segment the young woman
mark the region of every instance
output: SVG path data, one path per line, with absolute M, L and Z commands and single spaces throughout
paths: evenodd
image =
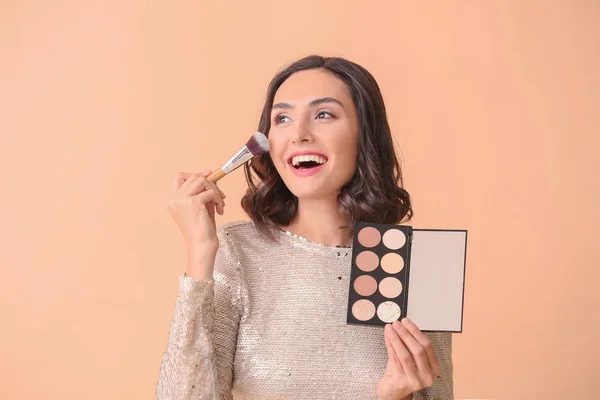
M 383 99 L 374 77 L 362 67 L 345 59 L 311 56 L 293 63 L 275 77 L 269 87 L 258 130 L 268 135 L 271 151 L 252 160 L 246 171 L 249 188 L 241 203 L 251 221 L 226 224 L 216 229 L 215 213 L 224 214 L 224 194 L 206 178 L 211 172 L 177 174 L 168 208 L 186 241 L 188 252 L 187 272 L 179 278 L 179 294 L 157 385 L 157 399 L 388 399 L 453 399 L 451 337 L 449 333 L 424 334 L 409 320 L 398 321 L 384 327 L 347 325 L 346 320 L 353 222 L 399 223 L 412 217 L 409 194 L 402 188 L 402 175 L 394 150 Z

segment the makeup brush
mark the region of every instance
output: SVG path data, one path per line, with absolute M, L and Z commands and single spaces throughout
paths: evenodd
M 228 160 L 220 169 L 213 173 L 207 178 L 214 183 L 233 171 L 254 157 L 262 154 L 268 152 L 270 148 L 268 140 L 266 136 L 260 132 L 256 132 L 237 153 Z

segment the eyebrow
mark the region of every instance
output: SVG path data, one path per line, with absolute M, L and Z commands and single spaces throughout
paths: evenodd
M 321 104 L 328 103 L 333 103 L 338 105 L 344 108 L 343 104 L 341 102 L 334 98 L 330 97 L 322 97 L 324 98 L 319 98 L 312 100 L 308 103 L 309 107 L 313 107 Z M 273 105 L 272 109 L 292 109 L 295 107 L 294 106 L 288 103 L 278 103 Z

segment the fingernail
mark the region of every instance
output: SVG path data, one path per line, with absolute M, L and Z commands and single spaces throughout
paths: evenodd
M 391 332 L 392 327 L 391 324 L 386 324 L 385 327 L 385 329 L 388 333 Z
M 410 325 L 410 321 L 406 318 L 403 318 L 401 321 L 403 325 L 408 327 Z
M 394 321 L 393 323 L 393 327 L 397 330 L 402 330 L 404 328 L 400 322 L 398 321 Z

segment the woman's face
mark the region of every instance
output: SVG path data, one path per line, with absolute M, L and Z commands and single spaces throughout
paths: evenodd
M 331 73 L 320 69 L 312 69 L 295 73 L 284 82 L 275 94 L 271 116 L 271 124 L 269 139 L 271 148 L 270 153 L 276 169 L 291 192 L 299 198 L 308 198 L 312 199 L 337 196 L 341 189 L 353 176 L 357 167 L 358 143 L 358 122 L 356 110 L 348 87 Z

